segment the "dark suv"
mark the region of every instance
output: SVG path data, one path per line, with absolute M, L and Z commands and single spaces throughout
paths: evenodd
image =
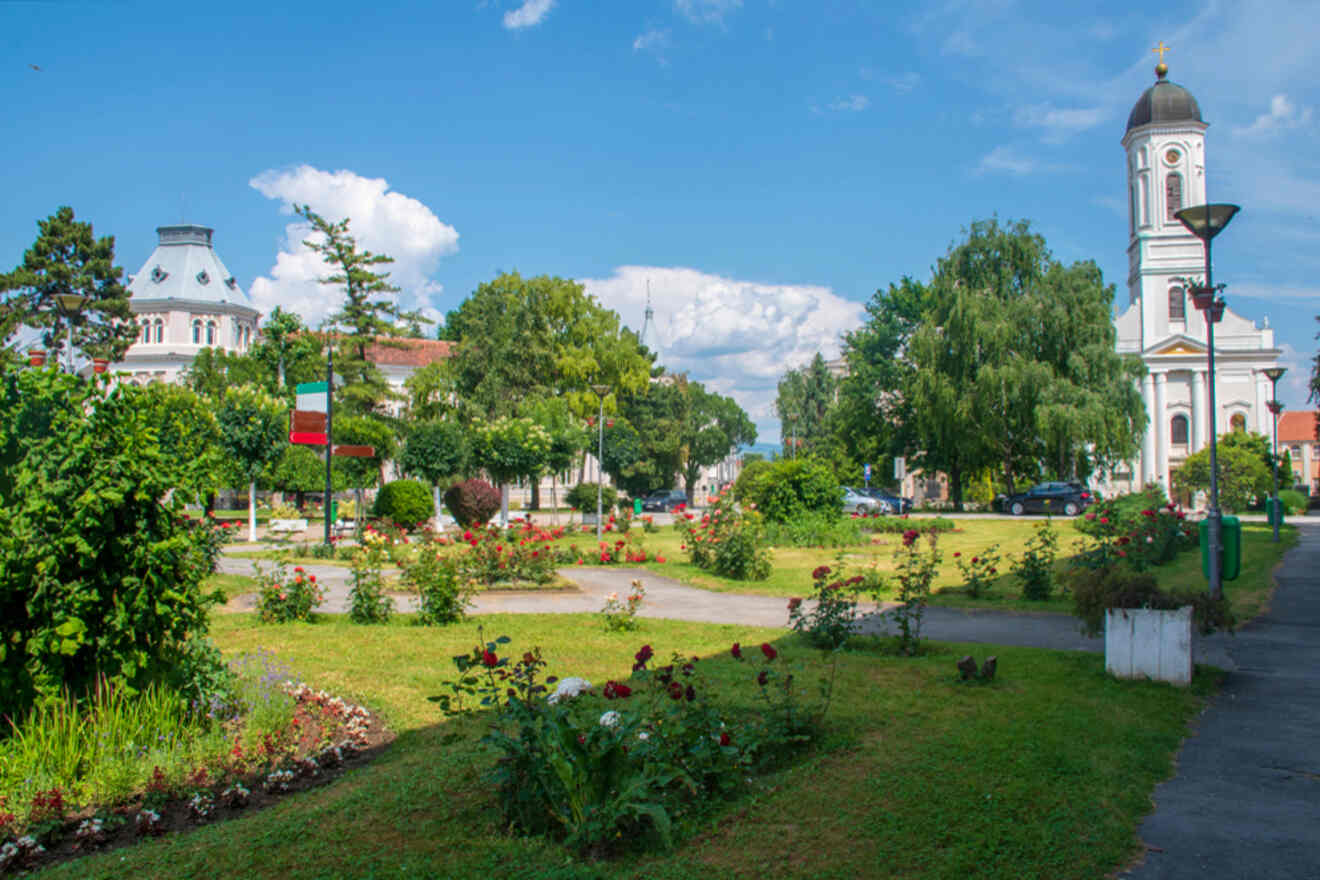
M 1022 515 L 1026 513 L 1059 513 L 1069 516 L 1075 516 L 1097 500 L 1095 495 L 1079 482 L 1046 482 L 1031 487 L 1027 492 L 1001 497 L 1000 510 L 1015 515 Z
M 643 499 L 642 510 L 648 512 L 670 512 L 677 506 L 687 504 L 687 497 L 684 491 L 676 489 L 655 491 Z

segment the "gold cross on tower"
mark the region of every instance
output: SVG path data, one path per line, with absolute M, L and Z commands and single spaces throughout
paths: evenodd
M 1170 47 L 1165 46 L 1162 41 L 1159 41 L 1157 47 L 1153 48 L 1151 52 L 1158 54 L 1160 63 L 1164 63 L 1164 53 L 1170 51 Z

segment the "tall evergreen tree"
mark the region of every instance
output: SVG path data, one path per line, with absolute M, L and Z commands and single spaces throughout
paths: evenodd
M 0 274 L 0 291 L 5 293 L 0 328 L 6 336 L 22 325 L 41 329 L 44 346 L 58 357 L 67 351 L 70 322 L 74 348 L 91 357 L 102 357 L 117 362 L 136 339 L 139 331 L 132 317 L 127 289 L 121 282 L 123 268 L 114 265 L 114 236 L 94 237 L 92 223 L 76 221 L 72 207 L 63 206 L 47 219 L 38 221 L 39 234 L 32 247 L 25 251 L 22 263 L 9 273 Z M 80 308 L 68 316 L 59 308 L 57 296 L 74 295 L 87 298 Z

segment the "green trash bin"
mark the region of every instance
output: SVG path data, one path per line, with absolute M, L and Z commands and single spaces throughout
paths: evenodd
M 1280 500 L 1276 498 L 1266 498 L 1267 523 L 1272 526 L 1277 524 L 1282 525 L 1284 521 L 1285 510 Z
M 633 509 L 634 515 L 640 515 L 642 512 L 642 500 L 639 498 L 633 498 Z
M 330 521 L 333 523 L 338 521 L 338 503 L 337 499 L 332 499 L 330 505 Z
M 1221 576 L 1223 580 L 1234 580 L 1239 576 L 1241 567 L 1241 520 L 1234 516 L 1221 516 L 1221 537 L 1223 546 L 1221 556 Z M 1209 520 L 1202 520 L 1199 524 L 1199 536 L 1203 574 L 1208 580 L 1210 571 L 1210 555 Z

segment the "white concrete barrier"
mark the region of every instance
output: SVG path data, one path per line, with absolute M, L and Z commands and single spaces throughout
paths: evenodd
M 1106 612 L 1105 645 L 1106 671 L 1119 678 L 1130 679 L 1146 678 L 1186 686 L 1190 684 L 1192 677 L 1192 639 L 1191 634 L 1192 606 L 1170 611 L 1145 609 L 1111 609 Z
M 272 519 L 268 524 L 268 530 L 271 532 L 299 532 L 307 530 L 309 523 L 308 519 Z

